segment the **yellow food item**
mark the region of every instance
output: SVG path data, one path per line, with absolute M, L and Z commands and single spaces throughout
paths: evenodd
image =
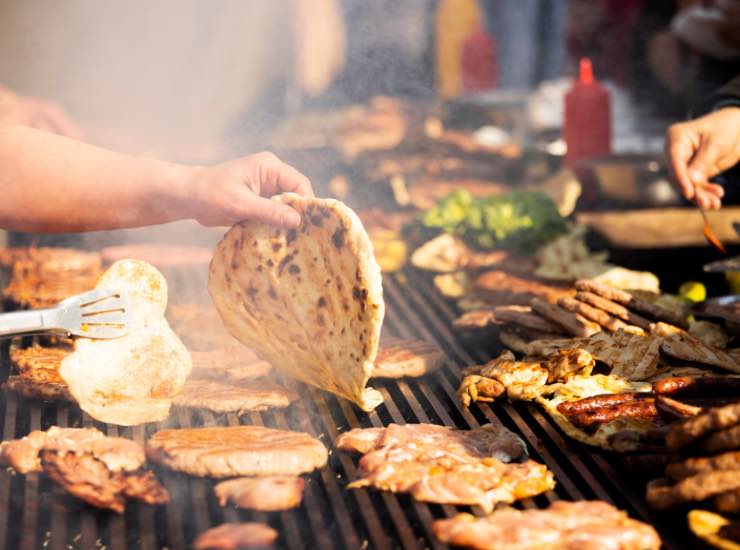
M 701 282 L 693 281 L 687 281 L 682 284 L 679 289 L 679 295 L 683 298 L 692 302 L 700 302 L 705 300 L 707 295 L 706 287 Z

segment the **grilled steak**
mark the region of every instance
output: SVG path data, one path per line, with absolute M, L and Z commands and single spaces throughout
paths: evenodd
M 131 464 L 126 464 L 131 456 L 143 455 L 142 447 L 130 440 L 119 438 L 106 438 L 90 444 L 68 449 L 45 449 L 40 453 L 44 472 L 71 494 L 96 507 L 108 509 L 123 514 L 127 498 L 139 500 L 149 504 L 160 504 L 168 501 L 169 496 L 165 488 L 161 486 L 151 471 L 130 468 Z
M 70 296 L 92 289 L 101 272 L 101 260 L 99 254 L 61 248 L 29 248 L 27 249 L 17 249 L 6 256 L 3 261 L 10 273 L 8 285 L 2 291 L 3 301 L 7 309 L 20 309 L 50 307 Z
M 190 475 L 209 477 L 227 477 L 257 475 L 285 475 L 306 473 L 325 465 L 328 457 L 327 450 L 320 441 L 303 432 L 272 429 L 259 426 L 232 426 L 169 430 L 163 430 L 156 433 L 147 441 L 146 449 L 149 459 L 159 464 Z
M 0 446 L 0 460 L 22 474 L 43 471 L 69 492 L 94 506 L 110 509 L 120 513 L 124 511 L 126 498 L 134 498 L 151 504 L 165 502 L 168 497 L 166 490 L 161 487 L 152 473 L 143 469 L 146 455 L 140 445 L 128 439 L 116 437 L 107 437 L 95 428 L 66 428 L 52 427 L 47 431 L 34 431 L 22 439 L 3 442 Z
M 419 340 L 406 340 L 390 338 L 383 338 L 377 353 L 372 374 L 373 378 L 387 378 L 420 377 L 439 368 L 444 358 L 444 353 L 435 345 Z
M 26 399 L 37 399 L 45 401 L 67 401 L 74 402 L 74 398 L 69 392 L 68 385 L 51 382 L 38 382 L 22 376 L 10 375 L 3 385 L 3 389 L 17 394 Z
M 508 464 L 504 462 L 520 457 L 525 451 L 524 443 L 514 434 L 502 426 L 490 424 L 473 430 L 462 430 L 429 424 L 391 425 L 386 428 L 356 429 L 342 435 L 337 441 L 337 447 L 344 450 L 366 451 L 359 464 L 361 479 L 349 484 L 350 488 L 372 486 L 378 489 L 396 492 L 408 492 L 418 500 L 441 503 L 479 505 L 489 510 L 498 502 L 509 502 L 541 493 L 553 487 L 553 476 L 544 466 L 529 460 L 521 464 Z
M 193 550 L 235 550 L 247 548 L 257 548 L 270 547 L 278 537 L 278 532 L 264 523 L 248 522 L 246 523 L 225 523 L 206 531 L 198 536 L 193 543 Z
M 264 477 L 246 477 L 229 480 L 218 483 L 214 488 L 214 492 L 221 506 L 231 503 L 238 507 L 263 511 L 274 511 L 290 509 L 301 504 L 305 482 L 302 478 L 295 476 L 266 476 Z
M 33 431 L 21 439 L 4 441 L 0 445 L 0 462 L 9 465 L 22 474 L 41 471 L 40 452 L 46 448 L 65 449 L 85 445 L 92 441 L 96 441 L 105 438 L 104 434 L 95 428 L 62 428 L 54 426 L 47 431 Z M 145 461 L 142 454 L 140 466 Z
M 54 401 L 58 400 L 74 402 L 67 385 L 58 373 L 62 360 L 69 355 L 70 350 L 64 347 L 44 347 L 35 345 L 27 348 L 13 348 L 10 353 L 11 364 L 18 374 L 9 376 L 3 386 L 6 390 L 14 392 L 27 399 L 39 399 L 47 401 Z
M 182 390 L 173 401 L 174 405 L 184 407 L 206 409 L 216 412 L 235 412 L 260 411 L 272 408 L 287 407 L 298 398 L 297 394 L 272 380 L 265 378 L 261 378 L 241 381 L 197 379 L 192 379 L 187 380 Z
M 479 550 L 521 550 L 538 549 L 559 550 L 592 549 L 629 550 L 658 550 L 661 545 L 658 535 L 650 525 L 629 518 L 627 514 L 602 501 L 591 501 L 569 502 L 557 501 L 544 510 L 528 510 L 502 509 L 484 517 L 478 517 L 468 514 L 460 514 L 450 519 L 436 520 L 433 525 L 434 534 L 444 542 Z

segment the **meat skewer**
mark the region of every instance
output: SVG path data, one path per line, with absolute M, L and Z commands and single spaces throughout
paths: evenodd
M 582 292 L 577 292 L 575 298 L 580 301 L 602 310 L 620 319 L 629 324 L 645 330 L 649 330 L 651 322 L 645 318 L 632 312 L 622 305 L 611 301 L 596 294 L 584 291 Z
M 581 301 L 571 298 L 563 297 L 558 300 L 558 305 L 570 312 L 579 314 L 587 319 L 596 323 L 608 331 L 613 332 L 620 329 L 624 329 L 629 326 L 621 320 L 600 309 Z
M 535 298 L 531 302 L 532 309 L 546 318 L 561 326 L 574 336 L 587 337 L 601 331 L 601 327 L 597 324 L 576 313 L 572 313 L 556 305 Z

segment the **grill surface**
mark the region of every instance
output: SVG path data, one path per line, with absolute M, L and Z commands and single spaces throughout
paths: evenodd
M 73 406 L 28 402 L 0 393 L 3 439 L 22 437 L 32 430 L 60 426 L 96 426 L 108 434 L 130 437 L 142 444 L 157 429 L 210 425 L 259 424 L 266 426 L 302 430 L 320 438 L 331 449 L 338 433 L 356 427 L 384 426 L 390 423 L 430 422 L 467 428 L 478 426 L 495 417 L 524 438 L 533 458 L 545 463 L 556 475 L 557 489 L 519 504 L 522 508 L 544 507 L 556 499 L 603 499 L 656 526 L 667 548 L 698 547 L 698 543 L 685 529 L 685 514 L 652 515 L 643 502 L 644 484 L 624 469 L 614 457 L 569 440 L 534 405 L 501 403 L 463 408 L 456 396 L 460 367 L 488 360 L 494 351 L 462 344 L 448 327 L 456 312 L 441 299 L 427 279 L 411 272 L 385 276 L 386 321 L 384 330 L 396 337 L 416 337 L 439 343 L 449 359 L 440 371 L 423 379 L 373 384 L 384 394 L 385 402 L 369 415 L 330 394 L 302 387 L 304 398 L 287 409 L 243 416 L 210 414 L 175 409 L 166 423 L 128 428 L 99 424 Z M 331 450 L 328 466 L 308 477 L 303 506 L 291 511 L 267 514 L 218 507 L 212 492 L 213 481 L 186 477 L 159 468 L 156 472 L 171 494 L 171 503 L 158 508 L 130 503 L 124 515 L 98 511 L 67 495 L 42 474 L 22 476 L 0 471 L 0 550 L 42 548 L 187 549 L 197 534 L 224 521 L 266 521 L 280 532 L 278 548 L 372 548 L 437 549 L 448 548 L 433 537 L 431 530 L 432 519 L 451 516 L 469 508 L 418 503 L 407 496 L 368 490 L 345 490 L 345 485 L 356 477 L 356 456 Z M 3 348 L 1 377 L 8 376 L 7 346 Z

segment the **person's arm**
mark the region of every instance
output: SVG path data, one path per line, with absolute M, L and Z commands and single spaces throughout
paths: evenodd
M 305 176 L 270 153 L 263 153 L 208 167 L 185 166 L 147 158 L 126 156 L 63 137 L 21 126 L 0 126 L 0 228 L 29 232 L 72 232 L 137 227 L 193 218 L 205 225 L 229 225 L 245 219 L 255 219 L 272 225 L 295 226 L 301 221 L 299 215 L 290 207 L 270 201 L 267 197 L 287 190 L 308 196 L 312 194 L 311 184 Z

